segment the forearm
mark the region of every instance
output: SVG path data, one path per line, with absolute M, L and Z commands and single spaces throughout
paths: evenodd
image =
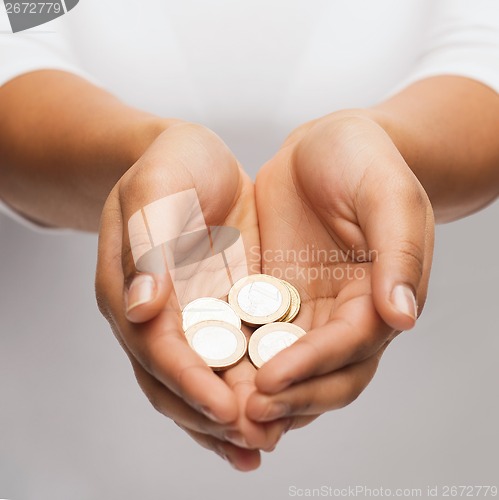
M 494 200 L 499 195 L 499 95 L 493 90 L 475 81 L 461 77 L 443 76 L 424 80 L 409 87 L 390 99 L 367 111 L 385 129 L 427 191 L 433 206 L 437 221 L 444 222 L 462 217 L 482 208 Z
M 97 229 L 103 204 L 113 186 L 123 174 L 141 155 L 149 145 L 171 123 L 127 106 L 112 95 L 76 76 L 63 72 L 46 70 L 29 73 L 13 80 L 0 87 L 0 197 L 16 210 L 43 225 L 67 227 L 93 231 Z

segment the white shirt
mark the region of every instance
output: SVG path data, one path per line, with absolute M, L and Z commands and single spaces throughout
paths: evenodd
M 174 117 L 202 123 L 216 131 L 229 145 L 245 166 L 253 172 L 274 153 L 287 134 L 299 124 L 342 108 L 369 106 L 411 82 L 433 75 L 452 74 L 473 78 L 499 91 L 499 0 L 342 0 L 213 1 L 193 0 L 174 1 L 160 0 L 82 0 L 75 8 L 63 17 L 25 33 L 8 34 L 8 21 L 4 9 L 0 10 L 0 84 L 26 72 L 43 68 L 56 68 L 79 74 L 106 88 L 129 104 L 165 117 Z

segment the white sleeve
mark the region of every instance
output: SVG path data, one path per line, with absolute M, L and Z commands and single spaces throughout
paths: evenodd
M 32 31 L 12 33 L 5 9 L 0 9 L 0 86 L 19 75 L 40 69 L 54 69 L 66 71 L 76 74 L 90 80 L 95 81 L 89 74 L 82 70 L 72 54 L 70 47 L 62 32 L 61 17 L 37 28 Z
M 432 7 L 433 11 L 426 36 L 426 42 L 421 50 L 419 59 L 415 65 L 414 70 L 402 84 L 397 86 L 397 90 L 424 78 L 441 75 L 454 75 L 466 77 L 479 81 L 499 92 L 499 0 L 436 0 Z
M 96 79 L 81 69 L 75 60 L 63 35 L 57 30 L 59 23 L 55 20 L 34 30 L 32 34 L 26 33 L 9 33 L 11 29 L 5 9 L 0 9 L 0 86 L 18 76 L 32 71 L 44 69 L 53 69 L 66 71 L 75 74 L 95 83 Z M 41 226 L 19 214 L 0 199 L 0 213 L 5 214 L 23 225 L 35 230 L 46 232 L 63 231 L 68 230 L 56 228 L 48 228 Z

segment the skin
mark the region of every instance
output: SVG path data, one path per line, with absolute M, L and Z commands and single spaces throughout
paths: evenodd
M 252 470 L 260 464 L 260 450 L 272 450 L 286 429 L 304 426 L 323 412 L 344 406 L 354 400 L 371 380 L 384 349 L 399 332 L 413 327 L 425 301 L 431 264 L 434 216 L 441 222 L 457 219 L 484 207 L 497 197 L 499 186 L 499 96 L 481 83 L 464 78 L 445 76 L 422 80 L 373 108 L 341 111 L 307 123 L 295 130 L 274 157 L 261 169 L 254 187 L 222 140 L 202 126 L 155 117 L 124 105 L 109 94 L 75 76 L 55 71 L 37 71 L 15 79 L 0 88 L 0 197 L 25 216 L 41 224 L 95 231 L 101 219 L 96 284 L 98 304 L 131 362 L 139 384 L 156 409 L 174 421 L 204 447 L 217 452 L 239 470 Z M 152 299 L 138 304 L 127 299 L 131 285 L 137 277 L 130 254 L 126 222 L 133 213 L 154 199 L 195 187 L 208 225 L 231 225 L 241 230 L 247 249 L 261 249 L 262 262 L 252 260 L 252 271 L 286 276 L 299 290 L 304 302 L 296 323 L 309 330 L 306 336 L 256 371 L 247 359 L 219 376 L 210 370 L 186 345 L 172 286 L 166 276 L 153 276 Z M 348 256 L 340 261 L 277 262 L 272 256 L 280 249 L 302 250 L 308 246 Z M 399 309 L 392 292 L 395 285 L 403 285 L 417 300 L 418 310 Z M 314 268 L 344 274 L 344 279 L 309 279 Z M 374 257 L 360 262 L 345 252 L 352 248 L 375 251 Z M 64 107 L 58 106 L 61 96 L 69 96 Z M 346 273 L 357 270 L 354 280 Z
M 196 189 L 207 225 L 214 226 L 226 225 L 240 228 L 246 248 L 259 249 L 259 237 L 253 185 L 229 150 L 215 134 L 204 127 L 179 122 L 162 133 L 135 164 L 128 170 L 112 191 L 104 208 L 100 233 L 96 286 L 99 305 L 129 357 L 140 385 L 156 409 L 173 420 L 203 446 L 213 450 L 242 470 L 251 470 L 259 465 L 261 449 L 273 448 L 288 422 L 257 423 L 249 420 L 244 411 L 249 395 L 256 391 L 254 367 L 247 358 L 220 376 L 214 373 L 187 345 L 180 321 L 180 311 L 171 281 L 164 276 L 156 276 L 155 299 L 147 303 L 129 308 L 126 316 L 122 298 L 127 295 L 127 285 L 133 280 L 135 268 L 130 252 L 126 220 L 151 201 L 192 188 Z M 260 269 L 260 261 L 253 261 L 254 270 Z

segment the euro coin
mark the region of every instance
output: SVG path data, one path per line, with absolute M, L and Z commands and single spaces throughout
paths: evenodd
M 229 304 L 219 299 L 208 297 L 203 297 L 194 300 L 185 306 L 182 312 L 183 326 L 184 331 L 185 331 L 192 326 L 203 321 L 212 320 L 216 320 L 225 322 L 231 324 L 240 330 L 241 326 L 241 321 L 239 317 Z
M 230 290 L 228 299 L 229 303 L 239 316 L 244 323 L 250 326 L 258 326 L 274 322 L 279 320 L 287 314 L 291 305 L 291 293 L 281 280 L 271 276 L 260 274 L 245 277 L 237 281 Z
M 281 280 L 289 290 L 291 298 L 291 305 L 289 310 L 287 314 L 282 318 L 278 321 L 285 322 L 290 322 L 294 320 L 298 314 L 300 310 L 301 304 L 301 299 L 299 293 L 296 288 L 285 280 Z
M 238 363 L 245 354 L 247 349 L 247 343 L 246 338 L 242 331 L 231 324 L 222 321 L 208 320 L 196 324 L 187 329 L 186 334 L 187 341 L 193 350 L 215 371 L 229 368 Z
M 304 330 L 296 325 L 288 323 L 277 322 L 265 325 L 257 329 L 250 338 L 248 351 L 251 360 L 254 365 L 259 368 L 277 354 L 294 343 L 301 337 L 307 333 Z

